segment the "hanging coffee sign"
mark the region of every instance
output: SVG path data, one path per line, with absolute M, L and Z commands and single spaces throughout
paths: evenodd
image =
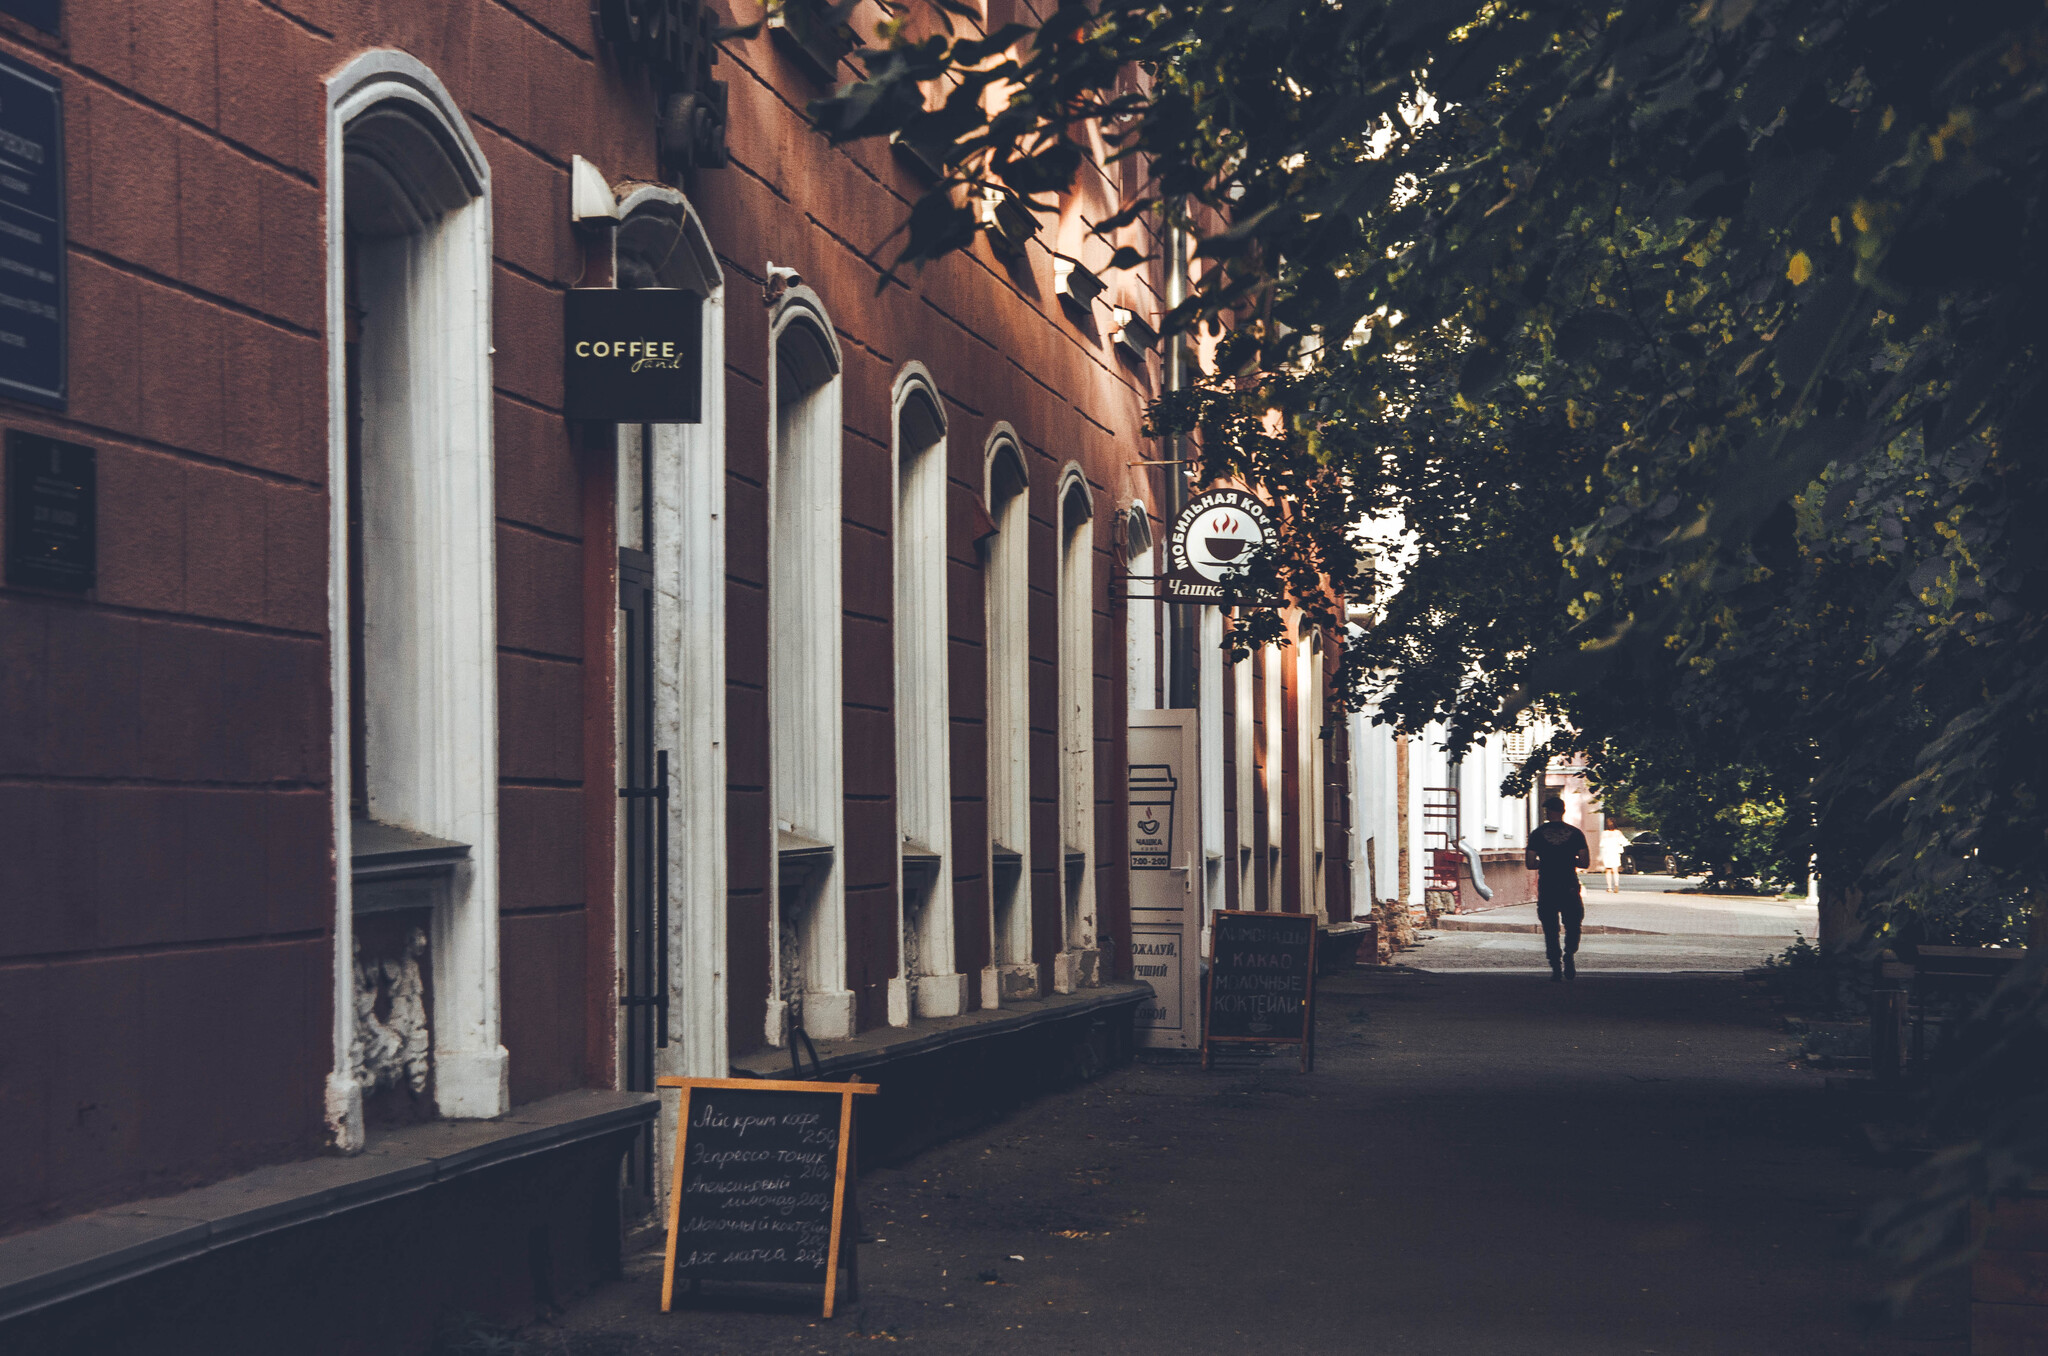
M 1160 579 L 1159 598 L 1165 602 L 1273 606 L 1285 601 L 1275 589 L 1253 589 L 1243 581 L 1247 566 L 1269 548 L 1275 536 L 1270 510 L 1250 492 L 1235 487 L 1210 490 L 1193 498 L 1177 517 L 1170 531 L 1168 572 Z
M 570 418 L 625 423 L 696 423 L 701 421 L 702 297 L 685 289 L 571 289 L 565 299 L 565 410 Z

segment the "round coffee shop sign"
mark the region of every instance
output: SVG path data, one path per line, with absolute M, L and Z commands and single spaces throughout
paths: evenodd
M 1207 491 L 1191 500 L 1175 520 L 1169 538 L 1169 567 L 1160 596 L 1168 601 L 1224 604 L 1270 601 L 1250 596 L 1240 581 L 1247 566 L 1265 550 L 1274 535 L 1269 509 L 1249 492 L 1235 487 Z

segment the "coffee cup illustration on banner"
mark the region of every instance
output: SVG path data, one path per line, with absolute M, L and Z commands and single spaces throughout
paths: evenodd
M 1130 767 L 1128 797 L 1131 833 L 1130 848 L 1130 870 L 1169 870 L 1172 846 L 1174 806 L 1177 781 L 1170 766 L 1163 764 L 1134 764 Z

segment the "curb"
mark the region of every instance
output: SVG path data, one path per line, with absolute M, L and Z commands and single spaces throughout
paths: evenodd
M 1480 922 L 1457 916 L 1440 916 L 1433 929 L 1439 931 L 1490 932 L 1528 934 L 1542 933 L 1541 924 L 1523 924 L 1500 922 Z M 1655 936 L 1682 935 L 1660 933 L 1649 930 L 1587 924 L 1580 929 L 1582 935 L 1638 935 Z

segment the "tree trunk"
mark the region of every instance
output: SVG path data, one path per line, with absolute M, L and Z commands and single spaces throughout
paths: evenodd
M 1834 950 L 1852 945 L 1861 935 L 1863 928 L 1861 913 L 1863 890 L 1857 886 L 1840 884 L 1823 873 L 1819 883 L 1817 944 L 1824 950 Z

